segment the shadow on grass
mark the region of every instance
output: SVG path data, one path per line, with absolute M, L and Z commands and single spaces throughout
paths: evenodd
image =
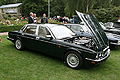
M 26 52 L 33 55 L 38 56 L 40 56 L 40 58 L 43 57 L 51 61 L 53 61 L 57 64 L 59 64 L 67 67 L 64 63 L 64 61 L 62 59 L 48 55 L 44 53 L 37 51 L 29 49 L 25 49 L 21 52 Z M 89 63 L 90 62 L 85 61 L 85 63 L 81 69 L 76 69 L 79 70 L 89 70 L 87 71 L 91 70 L 89 71 L 96 69 L 100 69 L 101 71 L 101 67 L 102 69 L 105 65 L 104 62 L 103 62 L 99 64 L 94 65 Z M 8 44 L 7 47 L 11 49 L 13 49 L 13 47 L 15 51 L 15 49 L 14 44 Z M 73 68 L 73 70 L 74 70 L 74 69 Z
M 62 59 L 48 55 L 49 54 L 42 53 L 42 52 L 29 49 L 25 49 L 22 51 L 26 51 L 29 52 L 29 53 L 37 56 L 41 56 L 45 58 L 49 59 L 58 63 L 61 63 L 61 65 L 63 61 L 62 60 Z
M 32 54 L 37 56 L 41 56 L 51 60 L 57 63 L 67 67 L 65 63 L 64 65 L 64 61 L 62 59 L 48 55 L 44 53 L 32 50 L 28 49 L 25 49 L 26 51 L 31 53 Z M 98 64 L 94 65 L 95 64 L 90 64 L 89 62 L 85 62 L 85 64 L 83 65 L 84 66 L 79 69 L 76 70 L 92 70 L 98 68 L 96 69 L 100 69 L 100 67 L 104 67 L 105 62 L 102 62 Z M 74 68 L 73 70 L 75 70 Z M 70 67 L 70 69 L 71 69 L 71 68 Z

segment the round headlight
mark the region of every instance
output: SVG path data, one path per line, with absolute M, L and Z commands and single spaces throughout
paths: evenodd
M 120 44 L 120 40 L 119 39 L 118 44 Z

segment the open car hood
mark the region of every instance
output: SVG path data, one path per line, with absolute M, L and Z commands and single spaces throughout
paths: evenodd
M 104 31 L 99 23 L 96 18 L 92 15 L 90 15 L 78 12 L 77 10 L 76 12 L 77 14 L 83 23 L 84 23 L 85 27 L 87 27 L 87 28 L 93 36 L 93 40 L 94 40 L 97 47 L 99 51 L 100 51 L 107 47 L 108 46 L 109 46 L 108 38 L 107 37 Z

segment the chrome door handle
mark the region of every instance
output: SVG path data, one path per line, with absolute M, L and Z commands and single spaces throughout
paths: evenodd
M 24 36 L 24 33 L 21 34 Z
M 36 37 L 36 40 L 39 40 L 39 37 Z

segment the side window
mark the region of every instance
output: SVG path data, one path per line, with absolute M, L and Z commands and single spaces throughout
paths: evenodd
M 39 27 L 38 36 L 45 37 L 47 36 L 45 35 L 50 35 L 50 33 L 46 27 L 39 26 L 41 27 Z
M 23 31 L 25 27 L 24 25 L 20 30 L 21 31 Z
M 37 27 L 36 26 L 28 25 L 27 28 L 22 32 L 30 34 L 35 34 L 36 33 L 36 29 Z

